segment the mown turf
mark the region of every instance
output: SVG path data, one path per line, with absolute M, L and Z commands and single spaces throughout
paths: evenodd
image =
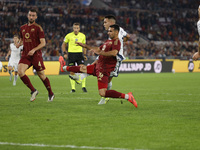
M 107 147 L 117 148 L 149 150 L 196 150 L 200 149 L 200 114 L 200 73 L 175 73 L 177 74 L 167 73 L 155 74 L 151 74 L 122 74 L 117 78 L 113 78 L 113 89 L 126 93 L 132 91 L 138 103 L 137 109 L 127 101 L 123 100 L 123 104 L 121 104 L 121 99 L 111 99 L 108 104 L 99 106 L 98 103 L 101 97 L 98 95 L 96 78 L 91 76 L 87 78 L 87 87 L 88 93 L 83 93 L 80 85 L 76 85 L 76 93 L 70 93 L 71 88 L 68 76 L 64 75 L 56 76 L 48 76 L 51 82 L 52 88 L 56 96 L 55 100 L 51 103 L 47 102 L 47 92 L 43 84 L 37 76 L 29 76 L 32 82 L 39 92 L 39 94 L 34 102 L 29 102 L 30 92 L 28 88 L 18 79 L 16 87 L 12 86 L 12 82 L 9 81 L 9 77 L 0 77 L 0 142 L 16 143 L 27 144 L 25 143 L 53 145 L 67 145 L 99 147 L 103 149 Z M 0 144 L 0 149 L 18 150 L 31 149 L 45 150 L 54 149 L 70 149 L 72 148 L 52 147 L 42 147 L 26 146 L 8 145 Z

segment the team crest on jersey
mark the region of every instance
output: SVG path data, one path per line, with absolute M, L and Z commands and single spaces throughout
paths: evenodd
M 30 36 L 30 34 L 28 33 L 27 34 L 26 32 L 25 37 L 27 40 Z
M 36 30 L 33 28 L 32 27 L 31 32 L 34 32 Z
M 23 29 L 22 32 L 25 32 L 25 29 Z
M 104 51 L 106 47 L 106 45 L 104 45 L 102 49 Z

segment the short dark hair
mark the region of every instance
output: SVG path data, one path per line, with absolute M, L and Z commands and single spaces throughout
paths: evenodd
M 107 15 L 103 18 L 112 19 L 116 22 L 116 17 L 113 15 Z
M 80 26 L 80 23 L 76 22 L 72 24 L 74 25 L 72 26 L 76 25 Z
M 37 15 L 37 10 L 35 9 L 31 9 L 28 11 L 32 12 L 36 12 Z
M 19 38 L 19 35 L 18 34 L 14 34 L 13 39 L 15 37 Z
M 116 24 L 112 25 L 109 26 L 112 28 L 114 28 L 115 31 L 116 29 L 119 33 L 120 27 L 120 26 Z

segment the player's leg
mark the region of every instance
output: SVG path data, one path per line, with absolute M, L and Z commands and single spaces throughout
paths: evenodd
M 53 101 L 54 97 L 55 97 L 54 93 L 52 91 L 51 85 L 49 80 L 47 76 L 46 78 L 46 74 L 45 76 L 44 71 L 45 70 L 39 71 L 36 70 L 38 75 L 42 81 L 48 92 L 48 101 Z
M 42 81 L 48 92 L 48 101 L 53 101 L 53 100 L 55 96 L 53 92 L 52 91 L 50 82 L 48 78 L 48 76 L 47 78 L 44 72 L 45 68 L 43 61 L 43 58 L 42 57 L 38 57 L 34 56 L 32 61 L 33 67 L 36 71 L 38 75 Z
M 127 94 L 122 93 L 114 90 L 107 90 L 108 81 L 108 77 L 104 76 L 106 75 L 101 76 L 101 78 L 98 77 L 98 75 L 97 75 L 98 81 L 98 85 L 99 93 L 101 97 L 119 98 L 125 99 L 132 103 L 137 109 L 137 103 L 133 96 L 131 92 L 130 92 Z
M 18 78 L 18 63 L 15 63 L 14 66 L 14 71 L 15 73 L 13 82 L 13 86 L 15 86 Z
M 112 87 L 112 78 L 114 77 L 118 77 L 119 71 L 120 66 L 122 62 L 121 61 L 117 61 L 115 68 L 115 70 L 110 73 L 110 76 L 108 80 L 108 85 L 107 90 L 110 90 Z M 109 98 L 101 97 L 101 98 L 98 104 L 100 105 L 103 104 L 107 104 L 109 102 Z
M 25 72 L 29 67 L 29 65 L 28 64 L 24 64 L 25 62 L 26 60 L 25 59 L 21 59 L 18 66 L 18 73 L 20 77 L 20 78 L 23 82 L 31 91 L 31 96 L 30 101 L 34 101 L 36 96 L 37 96 L 38 92 L 33 86 L 28 77 L 25 73 Z M 23 61 L 24 63 L 22 63 Z
M 9 80 L 12 81 L 13 74 L 12 73 L 13 68 L 13 64 L 11 60 L 9 60 L 8 65 L 8 71 L 10 75 Z

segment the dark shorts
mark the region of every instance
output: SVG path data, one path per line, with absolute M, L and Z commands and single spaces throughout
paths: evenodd
M 87 73 L 97 77 L 98 84 L 98 88 L 99 90 L 105 88 L 107 89 L 108 85 L 109 74 L 111 74 L 109 72 L 105 73 L 99 72 L 101 71 L 96 70 L 96 65 L 88 65 L 87 68 Z
M 68 66 L 75 66 L 77 63 L 77 65 L 84 64 L 85 63 L 83 55 L 83 53 L 68 53 Z
M 43 58 L 42 57 L 37 55 L 33 55 L 32 57 L 28 56 L 22 56 L 19 62 L 19 65 L 21 63 L 26 64 L 30 67 L 33 66 L 33 67 L 36 71 L 40 71 L 45 70 L 45 67 L 43 62 Z

